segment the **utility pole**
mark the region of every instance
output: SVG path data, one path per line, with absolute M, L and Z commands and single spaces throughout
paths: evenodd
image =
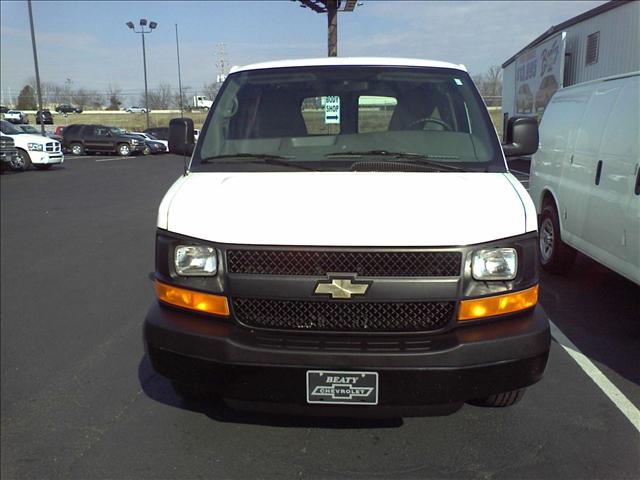
M 317 13 L 327 13 L 327 24 L 328 28 L 327 35 L 328 57 L 337 57 L 337 24 L 338 12 L 352 12 L 356 6 L 362 5 L 362 2 L 357 2 L 357 0 L 290 0 L 299 2 L 301 8 L 308 8 Z
M 158 25 L 158 23 L 154 21 L 147 22 L 147 19 L 140 19 L 139 24 L 141 29 L 137 30 L 135 29 L 135 25 L 130 21 L 125 24 L 136 33 L 140 33 L 142 36 L 143 58 L 144 79 L 145 89 L 145 107 L 147 130 L 150 126 L 150 123 L 148 101 L 147 73 L 146 62 L 145 34 L 151 33 Z M 149 23 L 148 29 L 144 29 Z
M 220 84 L 223 83 L 227 76 L 228 62 L 225 50 L 225 44 L 221 42 L 217 44 L 218 50 L 217 54 L 218 58 L 216 64 L 217 70 L 216 83 Z
M 42 96 L 40 84 L 40 80 L 38 62 L 36 44 L 32 11 L 32 4 L 31 0 L 28 0 L 28 8 L 30 25 L 32 44 L 34 60 L 36 80 L 36 84 L 38 99 L 38 109 L 41 113 L 40 125 L 41 127 L 41 133 L 44 137 L 45 135 L 44 119 L 42 117 Z M 37 120 L 37 113 L 36 118 Z

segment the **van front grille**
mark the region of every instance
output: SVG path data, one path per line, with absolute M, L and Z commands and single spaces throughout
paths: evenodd
M 247 326 L 259 328 L 291 330 L 322 331 L 383 332 L 411 332 L 432 331 L 442 329 L 452 319 L 455 307 L 455 302 L 440 301 L 430 302 L 361 302 L 284 300 L 245 298 L 232 298 L 233 312 L 239 322 Z
M 227 251 L 227 260 L 229 273 L 264 275 L 289 275 L 324 276 L 328 273 L 342 272 L 356 274 L 369 277 L 447 277 L 460 275 L 462 252 L 363 251 L 311 250 L 273 250 L 233 249 Z

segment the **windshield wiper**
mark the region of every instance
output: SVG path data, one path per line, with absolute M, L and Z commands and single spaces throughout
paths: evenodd
M 311 171 L 317 171 L 317 169 L 303 165 L 297 162 L 292 162 L 286 157 L 276 155 L 264 154 L 242 153 L 237 154 L 213 156 L 201 159 L 201 163 L 209 163 L 232 164 L 243 163 L 266 164 L 294 168 Z
M 403 160 L 404 163 L 408 163 L 432 167 L 444 170 L 459 171 L 465 171 L 465 169 L 457 166 L 442 163 L 432 160 L 430 156 L 426 154 L 422 154 L 405 152 L 395 152 L 383 150 L 371 150 L 367 151 L 353 151 L 329 153 L 324 158 L 353 157 L 376 156 L 391 157 Z M 456 156 L 450 156 L 436 155 L 435 158 L 438 158 L 456 160 L 460 158 Z

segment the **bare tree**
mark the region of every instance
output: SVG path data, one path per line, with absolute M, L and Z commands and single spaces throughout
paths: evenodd
M 485 95 L 493 97 L 500 96 L 502 88 L 502 69 L 499 65 L 494 65 L 489 68 L 485 75 L 485 79 L 484 83 L 485 87 Z
M 160 84 L 157 88 L 148 92 L 148 101 L 149 103 L 148 108 L 151 110 L 164 110 L 169 109 L 172 103 L 173 99 L 173 90 L 170 84 Z M 144 105 L 144 95 L 141 99 L 141 104 Z
M 208 96 L 209 100 L 215 100 L 215 99 L 220 88 L 221 84 L 216 82 L 213 82 L 209 84 L 205 84 L 203 90 L 204 94 Z
M 106 110 L 115 111 L 120 110 L 122 103 L 122 92 L 120 88 L 116 85 L 109 84 L 106 91 L 106 96 L 109 103 Z

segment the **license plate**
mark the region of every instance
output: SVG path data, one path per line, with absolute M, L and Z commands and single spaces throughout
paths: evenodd
M 307 403 L 320 404 L 376 405 L 378 401 L 378 372 L 329 371 L 309 370 L 306 374 Z

